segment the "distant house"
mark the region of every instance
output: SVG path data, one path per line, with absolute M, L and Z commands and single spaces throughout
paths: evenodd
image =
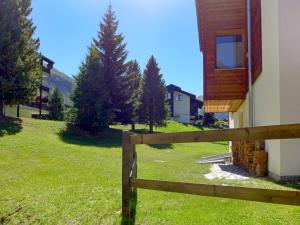
M 193 119 L 199 116 L 199 112 L 200 110 L 203 106 L 203 102 L 197 99 L 195 95 L 192 94 L 182 90 L 181 88 L 175 85 L 172 84 L 167 86 L 169 109 L 170 114 L 173 120 L 183 123 L 190 123 L 192 118 Z

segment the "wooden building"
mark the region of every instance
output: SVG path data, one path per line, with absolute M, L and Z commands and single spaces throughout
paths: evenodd
M 299 102 L 300 96 L 300 32 L 297 21 L 300 21 L 300 0 L 250 0 L 250 9 L 247 8 L 247 0 L 196 0 L 199 33 L 201 50 L 203 54 L 204 62 L 204 107 L 206 112 L 229 112 L 229 123 L 231 128 L 239 128 L 251 126 L 253 120 L 254 126 L 259 126 L 300 123 L 300 106 Z M 265 148 L 269 155 L 268 166 L 269 176 L 277 180 L 291 180 L 300 179 L 300 153 L 299 148 L 300 140 L 279 140 L 277 141 L 266 141 Z M 251 45 L 252 76 L 252 84 L 248 85 L 248 41 L 247 36 L 250 31 Z M 252 92 L 251 99 L 247 89 L 250 85 Z M 251 14 L 249 22 L 247 15 L 248 10 Z M 252 28 L 248 31 L 248 21 Z
M 201 52 L 203 52 L 204 66 L 204 103 L 206 112 L 236 112 L 246 97 L 248 83 L 247 70 L 247 13 L 246 0 L 197 0 L 197 7 Z M 261 23 L 261 17 L 260 0 L 252 0 L 252 21 L 255 25 L 251 31 L 252 36 L 255 47 L 252 53 L 253 69 L 254 73 L 253 76 L 254 80 L 258 77 L 262 69 Z

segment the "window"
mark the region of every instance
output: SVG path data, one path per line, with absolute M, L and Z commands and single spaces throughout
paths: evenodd
M 181 95 L 176 95 L 176 101 L 183 101 L 183 96 Z
M 221 35 L 216 37 L 216 65 L 217 69 L 227 69 L 240 68 L 244 67 L 243 41 L 243 37 L 242 34 L 238 34 L 240 35 Z
M 168 99 L 171 99 L 171 93 L 168 93 Z

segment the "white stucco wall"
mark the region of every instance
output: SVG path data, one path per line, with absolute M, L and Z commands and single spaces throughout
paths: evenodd
M 190 96 L 186 95 L 182 93 L 178 92 L 175 91 L 174 94 L 173 102 L 174 106 L 173 119 L 176 121 L 183 123 L 190 123 Z M 183 99 L 181 100 L 183 101 L 177 101 L 176 98 L 177 95 L 181 95 Z
M 279 28 L 278 24 L 279 20 L 279 0 L 262 0 L 262 51 L 263 71 L 253 86 L 254 100 L 254 120 L 255 126 L 272 125 L 280 124 L 280 89 L 279 46 Z M 269 163 L 268 167 L 270 172 L 279 176 L 281 175 L 281 159 L 280 141 L 266 141 L 266 149 L 269 154 Z
M 300 20 L 300 0 L 279 0 L 279 34 L 280 70 L 280 116 L 281 124 L 300 123 L 300 32 L 298 23 Z M 281 176 L 300 176 L 300 140 L 283 140 L 281 143 Z
M 262 0 L 262 25 L 263 69 L 262 73 L 253 86 L 254 100 L 254 118 L 255 126 L 295 123 L 300 123 L 300 106 L 299 102 L 300 96 L 300 32 L 298 25 L 295 21 L 300 21 L 300 0 Z M 300 150 L 300 140 L 284 140 L 282 141 L 266 141 L 266 149 L 269 153 L 269 171 L 276 176 L 300 176 Z M 242 117 L 244 127 L 248 126 L 248 97 L 244 103 L 237 112 L 231 114 L 230 123 L 231 127 L 241 127 L 240 121 Z

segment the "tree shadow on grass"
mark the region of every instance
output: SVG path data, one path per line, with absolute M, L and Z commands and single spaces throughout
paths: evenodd
M 3 137 L 5 135 L 14 135 L 18 133 L 23 129 L 22 124 L 22 120 L 18 118 L 15 118 L 7 117 L 3 119 L 0 119 L 0 137 Z
M 92 146 L 101 147 L 112 148 L 121 147 L 122 143 L 122 133 L 123 131 L 118 129 L 114 129 L 110 128 L 105 131 L 99 135 L 94 137 L 81 135 L 68 130 L 62 130 L 59 134 L 61 140 L 69 144 L 72 144 L 86 146 Z
M 225 146 L 229 146 L 229 142 L 210 142 L 213 144 L 221 145 Z
M 86 146 L 93 146 L 110 148 L 115 147 L 121 147 L 122 145 L 122 136 L 123 130 L 110 128 L 96 136 L 89 136 L 85 134 L 78 132 L 74 132 L 67 129 L 62 130 L 59 134 L 61 140 L 69 144 L 72 144 Z M 172 149 L 174 148 L 173 144 L 155 144 L 153 145 L 149 145 L 150 147 L 155 148 L 160 150 L 167 149 Z M 133 132 L 139 134 L 149 134 L 147 130 L 145 129 L 138 129 Z
M 126 219 L 122 218 L 121 225 L 135 225 L 136 214 L 137 202 L 137 189 L 134 188 L 131 194 L 130 203 L 130 218 L 128 222 L 128 219 Z
M 172 144 L 152 144 L 148 146 L 152 147 L 150 148 L 154 148 L 160 150 L 170 149 L 174 149 L 174 145 Z
M 150 144 L 152 145 L 147 145 L 150 146 L 152 148 L 154 148 L 160 150 L 169 149 L 173 149 L 174 147 L 174 145 L 172 144 Z M 146 129 L 136 129 L 134 132 L 134 133 L 139 134 L 148 134 L 150 135 L 148 130 Z M 152 134 L 158 134 L 163 132 L 155 132 Z
M 187 127 L 190 127 L 188 126 L 193 127 L 194 127 L 200 130 L 204 130 L 204 127 L 201 125 L 197 124 L 193 124 L 181 123 L 183 125 Z
M 270 181 L 270 182 L 274 182 L 276 184 L 286 188 L 290 188 L 294 189 L 298 191 L 300 191 L 300 181 L 275 181 L 268 177 L 266 179 Z

